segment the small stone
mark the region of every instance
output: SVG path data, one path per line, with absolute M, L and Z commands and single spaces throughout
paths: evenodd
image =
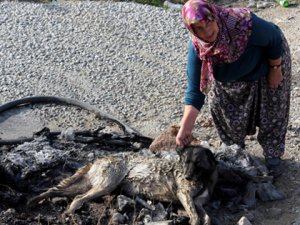
M 95 158 L 95 154 L 92 152 L 88 154 L 87 157 L 89 161 L 93 161 Z
M 11 215 L 16 213 L 16 210 L 12 208 L 7 209 L 4 213 L 4 217 L 5 216 Z
M 251 222 L 253 222 L 254 218 L 255 220 L 255 215 L 254 211 L 250 211 L 248 212 L 243 216 L 245 217 Z
M 249 0 L 249 2 L 247 6 L 249 8 L 255 8 L 256 6 L 256 4 L 254 0 Z
M 163 221 L 151 222 L 145 223 L 145 225 L 172 225 L 173 223 L 173 221 L 171 220 L 165 220 L 167 221 Z
M 128 209 L 132 209 L 135 203 L 135 201 L 130 198 L 127 197 L 123 195 L 119 195 L 117 198 L 118 211 L 121 212 L 127 211 Z
M 259 1 L 259 3 L 258 1 L 256 6 L 258 9 L 262 9 L 271 7 L 274 5 L 272 3 L 263 1 Z
M 278 208 L 271 208 L 266 210 L 267 212 L 268 218 L 278 218 L 282 215 L 283 211 L 282 209 Z
M 182 4 L 176 4 L 169 1 L 165 1 L 163 4 L 164 6 L 175 10 L 181 10 L 183 6 Z
M 295 19 L 295 16 L 290 16 L 286 19 L 288 20 L 292 20 Z
M 252 225 L 250 221 L 244 216 L 238 221 L 237 225 Z
M 70 127 L 65 130 L 61 132 L 61 138 L 69 141 L 73 141 L 75 139 L 75 135 L 74 128 Z
M 153 220 L 156 221 L 161 221 L 166 219 L 168 213 L 166 211 L 163 205 L 161 204 L 163 203 L 159 203 L 155 205 L 155 209 L 153 213 Z
M 117 212 L 113 213 L 113 214 L 111 218 L 111 224 L 124 224 L 125 222 L 125 217 L 120 213 Z

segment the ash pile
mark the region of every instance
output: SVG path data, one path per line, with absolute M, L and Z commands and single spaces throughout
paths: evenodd
M 61 180 L 74 174 L 79 168 L 96 159 L 103 156 L 128 152 L 137 152 L 147 157 L 163 157 L 167 160 L 178 160 L 178 156 L 175 151 L 162 151 L 157 155 L 148 149 L 153 139 L 145 137 L 114 118 L 109 117 L 108 122 L 102 123 L 97 129 L 85 130 L 70 127 L 59 131 L 53 131 L 46 127 L 34 133 L 33 137 L 10 140 L 0 140 L 0 224 L 84 224 L 136 224 L 140 225 L 147 224 L 189 224 L 189 219 L 182 206 L 171 203 L 160 202 L 142 198 L 138 196 L 132 197 L 123 195 L 117 191 L 101 198 L 94 199 L 86 203 L 71 216 L 62 215 L 72 200 L 66 197 L 56 197 L 42 201 L 35 207 L 28 207 L 27 203 L 28 199 L 58 184 Z M 233 225 L 240 217 L 249 215 L 249 212 L 254 211 L 257 204 L 261 201 L 279 200 L 285 198 L 285 194 L 274 187 L 272 178 L 266 176 L 268 171 L 261 161 L 252 157 L 237 146 L 224 146 L 219 149 L 211 149 L 215 155 L 218 162 L 219 178 L 212 198 L 205 207 L 215 225 Z M 100 113 L 93 109 L 93 113 Z M 40 110 L 41 105 L 35 109 Z
M 78 217 L 75 215 L 70 222 L 68 218 L 61 218 L 61 215 L 71 200 L 64 197 L 51 198 L 50 203 L 46 201 L 33 208 L 28 208 L 27 203 L 28 199 L 55 185 L 64 178 L 71 176 L 81 167 L 94 160 L 99 157 L 112 154 L 116 154 L 124 152 L 137 152 L 149 146 L 151 140 L 143 137 L 134 137 L 126 135 L 114 133 L 106 133 L 103 128 L 93 131 L 81 131 L 77 132 L 70 128 L 60 133 L 56 132 L 51 132 L 47 127 L 35 134 L 33 141 L 27 141 L 21 144 L 5 144 L 0 147 L 1 154 L 0 175 L 1 180 L 0 187 L 0 196 L 1 202 L 0 211 L 0 224 L 74 224 L 77 220 L 76 224 L 109 224 L 112 218 L 117 217 L 119 222 L 113 224 L 127 223 L 135 207 L 136 200 L 142 207 L 146 206 L 151 209 L 151 215 L 156 210 L 152 204 L 151 206 L 144 200 L 138 198 L 134 200 L 124 196 L 113 194 L 107 198 L 89 204 L 78 210 Z

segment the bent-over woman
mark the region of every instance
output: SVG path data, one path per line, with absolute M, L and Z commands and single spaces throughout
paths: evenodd
M 291 58 L 288 44 L 280 28 L 270 22 L 263 20 L 246 8 L 227 8 L 202 0 L 189 0 L 184 6 L 182 12 L 183 21 L 191 36 L 188 52 L 188 64 L 187 68 L 188 84 L 185 99 L 185 107 L 180 129 L 175 142 L 182 147 L 189 144 L 193 127 L 198 114 L 207 95 L 211 114 L 220 139 L 227 145 L 237 144 L 243 147 L 246 135 L 253 135 L 259 127 L 257 139 L 262 148 L 266 161 L 266 165 L 275 177 L 281 174 L 281 158 L 285 150 L 285 143 L 289 114 L 291 75 Z

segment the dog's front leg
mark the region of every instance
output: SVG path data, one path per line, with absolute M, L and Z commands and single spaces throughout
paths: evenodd
M 190 218 L 190 224 L 193 225 L 200 225 L 200 219 L 197 213 L 197 211 L 193 200 L 189 192 L 185 190 L 180 190 L 177 192 L 177 196 L 184 208 L 188 214 Z
M 198 196 L 194 199 L 194 203 L 196 207 L 197 211 L 200 215 L 201 220 L 203 225 L 211 225 L 211 220 L 210 218 L 203 207 L 203 206 L 207 201 L 209 197 L 209 194 L 207 188 L 202 194 Z

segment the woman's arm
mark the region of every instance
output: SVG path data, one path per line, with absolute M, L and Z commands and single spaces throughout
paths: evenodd
M 188 53 L 187 74 L 187 88 L 185 98 L 185 105 L 191 105 L 195 107 L 196 109 L 200 110 L 204 103 L 205 97 L 205 96 L 200 90 L 200 79 L 202 63 L 198 56 L 194 47 L 191 41 L 190 41 L 188 49 Z
M 252 14 L 252 18 L 253 24 L 252 33 L 250 41 L 256 45 L 260 46 L 266 49 L 266 53 L 269 60 L 269 72 L 267 76 L 267 80 L 270 88 L 277 88 L 282 80 L 283 79 L 282 75 L 281 64 L 282 59 L 281 57 L 283 53 L 281 30 L 274 24 L 266 21 L 258 17 L 254 14 Z
M 186 105 L 185 107 L 183 116 L 181 120 L 180 127 L 179 131 L 176 138 L 176 144 L 180 146 L 185 146 L 189 144 L 192 140 L 192 130 L 194 126 L 195 122 L 199 112 L 196 108 L 190 105 Z
M 191 141 L 192 131 L 199 111 L 204 103 L 205 96 L 200 90 L 200 80 L 201 66 L 202 64 L 191 42 L 190 41 L 188 52 L 188 63 L 187 68 L 188 82 L 186 94 L 185 99 L 185 105 L 184 112 L 183 116 L 181 120 L 180 129 L 176 138 L 177 145 L 182 146 L 188 145 Z
M 283 41 L 281 36 L 281 32 L 278 26 L 259 17 L 252 13 L 252 31 L 249 42 L 253 45 L 259 46 L 264 48 L 266 53 L 266 56 L 271 60 L 275 60 L 281 57 L 283 53 L 283 48 L 282 43 Z

